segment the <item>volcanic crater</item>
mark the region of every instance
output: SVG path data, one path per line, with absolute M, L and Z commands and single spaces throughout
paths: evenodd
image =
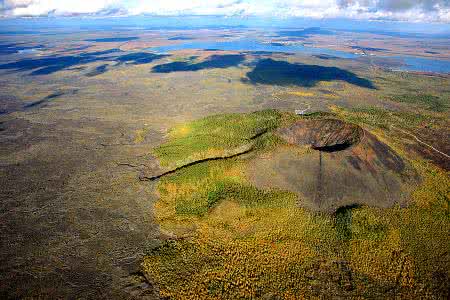
M 333 213 L 340 207 L 354 205 L 364 205 L 385 208 L 404 202 L 408 193 L 407 183 L 415 179 L 411 167 L 389 146 L 380 140 L 373 134 L 356 125 L 336 119 L 301 119 L 287 127 L 277 129 L 274 133 L 287 142 L 290 146 L 280 148 L 273 152 L 270 159 L 256 159 L 254 164 L 250 165 L 250 173 L 255 185 L 261 188 L 278 188 L 298 193 L 300 205 L 310 210 Z M 313 150 L 302 151 L 299 155 L 299 147 L 304 149 L 309 147 Z

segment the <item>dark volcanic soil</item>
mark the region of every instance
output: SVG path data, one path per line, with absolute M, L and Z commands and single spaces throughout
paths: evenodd
M 414 131 L 413 134 L 422 141 L 434 147 L 440 151 L 449 155 L 450 153 L 450 131 L 447 126 L 446 130 L 418 129 Z M 405 136 L 410 141 L 410 145 L 407 149 L 415 154 L 416 153 L 426 159 L 431 161 L 446 171 L 450 171 L 450 159 L 443 155 L 430 148 L 418 143 L 410 136 Z
M 297 122 L 291 126 L 286 128 L 280 128 L 277 132 L 283 139 L 292 144 L 301 145 L 311 145 L 311 147 L 318 150 L 327 151 L 342 150 L 359 142 L 363 134 L 363 130 L 359 126 L 335 119 L 321 119 L 317 120 L 302 120 Z
M 0 299 L 20 299 L 24 298 L 55 299 L 73 298 L 86 299 L 121 299 L 134 297 L 156 299 L 151 285 L 140 276 L 129 275 L 139 270 L 140 259 L 148 244 L 157 237 L 158 229 L 152 218 L 151 184 L 136 181 L 136 171 L 129 167 L 119 166 L 115 162 L 128 161 L 149 145 L 134 145 L 126 138 L 116 132 L 129 132 L 133 129 L 120 124 L 96 121 L 63 121 L 47 123 L 36 123 L 20 118 L 11 117 L 1 122 L 0 130 L 0 197 L 1 201 L 0 238 L 1 242 L 0 255 Z M 148 143 L 158 142 L 160 138 L 156 134 L 148 139 Z M 131 146 L 115 146 L 127 143 Z
M 366 205 L 378 207 L 389 207 L 404 200 L 407 193 L 406 183 L 415 177 L 413 171 L 394 150 L 382 142 L 374 135 L 354 125 L 335 120 L 303 120 L 298 122 L 291 127 L 279 130 L 280 136 L 295 145 L 312 145 L 313 150 L 299 152 L 300 148 L 291 146 L 277 150 L 270 159 L 256 159 L 250 170 L 251 176 L 257 186 L 280 188 L 296 192 L 299 196 L 300 205 L 312 210 L 328 212 L 335 212 L 339 207 L 351 205 Z

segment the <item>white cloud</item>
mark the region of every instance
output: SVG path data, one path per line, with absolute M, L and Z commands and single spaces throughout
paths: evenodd
M 166 15 L 192 14 L 199 15 L 212 15 L 216 14 L 225 15 L 232 15 L 246 10 L 250 8 L 250 4 L 243 1 L 229 0 L 208 0 L 210 1 L 198 0 L 185 1 L 175 0 L 167 0 L 163 1 L 141 1 L 136 5 L 130 7 L 129 10 L 131 14 L 140 14 L 145 13 L 149 14 Z
M 293 16 L 297 17 L 328 18 L 340 17 L 356 19 L 382 19 L 411 21 L 450 22 L 450 4 L 448 0 L 320 0 L 177 0 L 4 0 L 0 0 L 0 14 L 4 16 L 39 16 L 52 14 L 59 15 L 73 15 L 84 14 L 88 15 L 103 14 L 107 11 L 117 13 L 135 15 L 142 14 L 165 15 L 263 15 L 286 17 Z
M 36 16 L 45 15 L 52 13 L 59 15 L 82 14 L 94 14 L 108 7 L 119 5 L 124 1 L 116 0 L 91 0 L 87 1 L 75 0 L 7 0 L 6 13 L 15 16 Z

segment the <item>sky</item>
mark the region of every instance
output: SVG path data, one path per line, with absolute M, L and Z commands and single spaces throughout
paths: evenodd
M 108 16 L 141 15 L 175 16 L 186 15 L 208 15 L 231 16 L 267 16 L 284 18 L 299 17 L 323 19 L 332 18 L 341 18 L 369 20 L 383 20 L 434 23 L 450 23 L 450 0 L 0 0 L 0 17 L 56 16 Z

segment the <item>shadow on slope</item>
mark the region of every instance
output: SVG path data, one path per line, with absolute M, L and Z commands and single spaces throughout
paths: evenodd
M 14 98 L 6 98 L 7 105 L 2 105 L 0 112 L 0 116 L 19 111 L 24 111 L 46 107 L 49 103 L 56 99 L 66 95 L 70 96 L 78 94 L 78 89 L 70 89 L 68 90 L 60 90 L 53 93 L 45 97 L 38 100 L 23 103 L 20 99 Z
M 122 51 L 118 49 L 110 49 L 110 50 L 91 52 L 71 55 L 59 56 L 50 56 L 35 58 L 29 58 L 23 59 L 10 63 L 0 65 L 0 70 L 14 70 L 18 72 L 25 71 L 32 71 L 30 75 L 47 75 L 74 67 L 95 62 L 110 62 L 136 64 L 145 64 L 167 56 L 168 55 L 159 55 L 151 53 L 142 52 L 132 53 L 117 56 L 117 53 L 121 53 Z M 99 70 L 103 72 L 107 70 Z
M 87 77 L 93 77 L 107 72 L 108 70 L 108 64 L 103 64 L 99 66 L 98 66 L 86 74 L 84 75 Z
M 25 109 L 28 109 L 33 108 L 38 106 L 43 105 L 52 100 L 61 96 L 65 94 L 64 92 L 60 91 L 59 91 L 43 98 L 43 99 L 26 104 L 22 107 Z
M 222 68 L 226 68 L 238 65 L 245 60 L 245 55 L 237 54 L 229 54 L 227 55 L 213 55 L 204 61 L 199 63 L 181 62 L 175 62 L 164 64 L 158 65 L 152 68 L 152 72 L 157 73 L 167 73 L 183 71 L 198 71 L 203 69 Z
M 110 38 L 103 38 L 91 39 L 87 39 L 84 41 L 93 42 L 101 43 L 114 42 L 126 42 L 140 39 L 137 37 L 112 37 Z
M 247 73 L 247 77 L 250 82 L 254 84 L 266 84 L 287 86 L 288 85 L 293 85 L 305 87 L 313 87 L 320 81 L 327 81 L 342 80 L 358 86 L 371 89 L 375 89 L 375 87 L 370 80 L 358 77 L 356 74 L 336 67 L 327 67 L 316 65 L 294 64 L 283 61 L 276 61 L 272 59 L 263 59 L 258 62 L 253 70 Z
M 17 44 L 15 43 L 11 43 L 13 44 L 0 44 L 0 55 L 13 54 L 18 53 L 21 51 L 27 50 L 42 49 L 43 47 L 42 45 L 30 46 L 25 46 L 21 43 Z
M 121 63 L 127 63 L 137 65 L 142 64 L 146 64 L 158 59 L 166 57 L 171 55 L 163 54 L 156 54 L 144 52 L 139 52 L 135 53 L 132 53 L 123 55 L 116 58 L 115 61 Z

